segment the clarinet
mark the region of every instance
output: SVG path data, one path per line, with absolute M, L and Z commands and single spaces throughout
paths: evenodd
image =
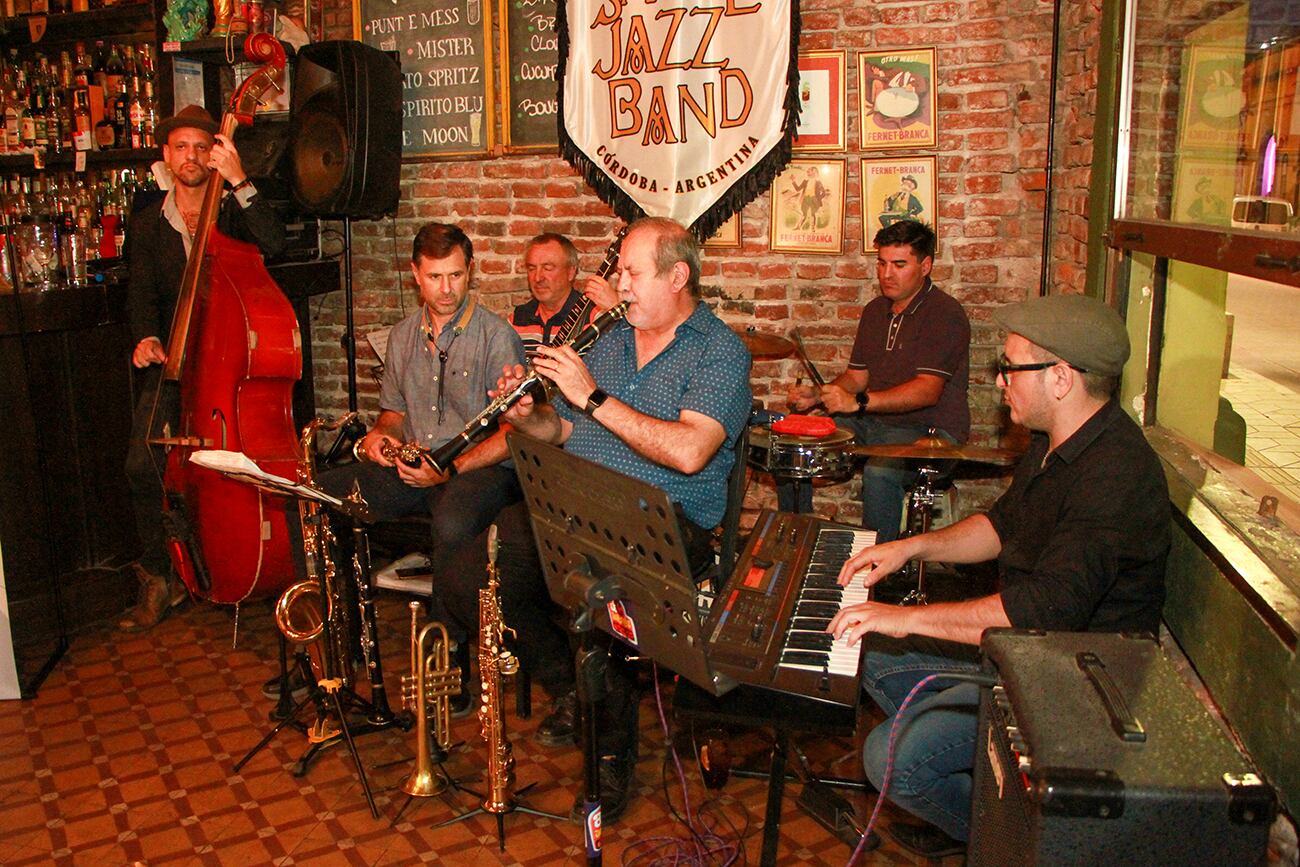
M 524 378 L 510 391 L 500 394 L 473 419 L 469 422 L 461 432 L 435 450 L 422 449 L 411 444 L 407 447 L 441 473 L 447 472 L 453 460 L 470 446 L 482 432 L 527 394 L 540 395 L 546 391 L 547 379 L 530 366 Z M 626 315 L 628 302 L 623 301 L 599 316 L 575 335 L 569 345 L 580 355 L 584 354 L 602 334 Z

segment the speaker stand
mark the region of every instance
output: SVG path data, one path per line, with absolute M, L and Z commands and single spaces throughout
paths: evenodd
M 351 217 L 346 215 L 343 219 L 344 248 L 345 328 L 343 338 L 347 372 L 347 390 L 349 411 L 354 412 L 358 411 L 357 382 L 357 364 L 354 310 L 354 286 L 353 282 Z

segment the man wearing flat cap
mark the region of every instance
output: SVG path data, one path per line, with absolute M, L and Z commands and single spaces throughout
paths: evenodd
M 840 573 L 841 585 L 860 578 L 869 587 L 913 559 L 962 563 L 997 560 L 1000 591 L 979 599 L 905 607 L 866 602 L 842 610 L 828 629 L 838 636 L 847 632 L 853 644 L 869 633 L 862 669 L 863 687 L 889 717 L 865 739 L 864 762 L 868 776 L 880 788 L 886 765 L 891 727 L 906 696 L 928 675 L 940 675 L 920 689 L 900 718 L 888 799 L 929 823 L 923 826 L 898 823 L 890 831 L 905 848 L 930 858 L 960 852 L 968 836 L 979 688 L 942 675 L 978 671 L 978 645 L 985 628 L 1006 626 L 1069 631 L 1157 632 L 1164 598 L 1164 570 L 1170 539 L 1168 493 L 1161 465 L 1136 424 L 1119 406 L 1114 394 L 1130 347 L 1120 315 L 1093 298 L 1058 294 L 1003 307 L 995 316 L 1008 335 L 995 368 L 1012 420 L 1033 432 L 1031 446 L 1016 468 L 1010 487 L 989 510 L 937 531 L 871 547 L 850 558 Z
M 170 563 L 160 518 L 162 457 L 147 445 L 152 417 L 155 436 L 168 421 L 175 425 L 175 408 L 154 408 L 160 365 L 166 361 L 169 332 L 183 273 L 190 253 L 209 176 L 214 169 L 231 186 L 221 203 L 217 226 L 225 235 L 257 245 L 264 255 L 275 255 L 284 245 L 283 219 L 262 199 L 244 171 L 239 155 L 229 138 L 218 133 L 219 125 L 204 108 L 191 104 L 155 126 L 155 139 L 162 147 L 163 163 L 172 184 L 165 198 L 133 213 L 128 224 L 129 270 L 127 305 L 133 348 L 131 361 L 141 372 L 137 385 L 138 398 L 126 466 L 142 553 L 134 568 L 140 586 L 136 604 L 118 624 L 125 631 L 145 631 L 164 617 L 171 606 L 185 599 L 183 587 L 169 588 Z

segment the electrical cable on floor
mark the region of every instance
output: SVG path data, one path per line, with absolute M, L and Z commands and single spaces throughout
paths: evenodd
M 655 666 L 653 679 L 657 713 L 667 749 L 665 765 L 671 757 L 676 779 L 681 788 L 685 817 L 679 815 L 672 803 L 666 780 L 664 785 L 665 795 L 671 814 L 685 827 L 690 836 L 666 836 L 647 837 L 630 844 L 624 851 L 622 861 L 624 867 L 666 867 L 670 865 L 686 867 L 727 867 L 744 862 L 744 850 L 739 836 L 732 838 L 717 831 L 706 819 L 704 809 L 710 801 L 705 801 L 693 812 L 688 783 L 672 738 L 664 709 L 657 666 Z

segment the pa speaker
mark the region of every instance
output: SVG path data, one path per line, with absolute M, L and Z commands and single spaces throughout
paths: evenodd
M 292 188 L 297 205 L 307 214 L 330 217 L 377 217 L 395 212 L 398 205 L 402 139 L 402 101 L 400 65 L 383 51 L 352 40 L 338 40 L 306 45 L 296 54 L 291 110 Z

